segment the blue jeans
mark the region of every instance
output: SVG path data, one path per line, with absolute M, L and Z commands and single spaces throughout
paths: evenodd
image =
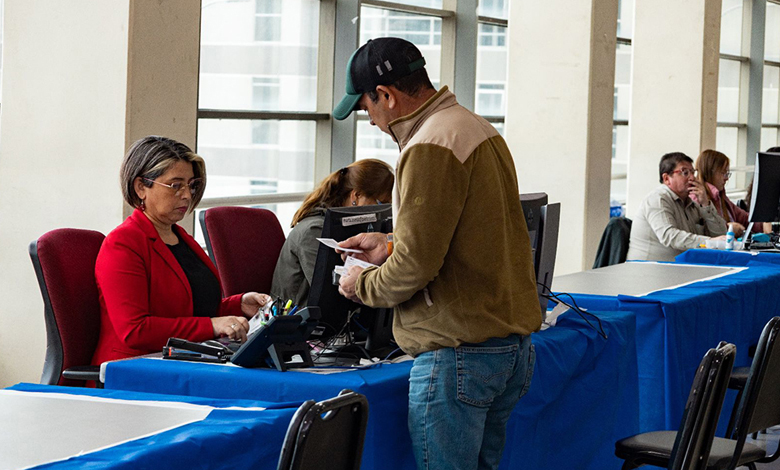
M 423 353 L 416 357 L 410 375 L 409 410 L 408 422 L 415 459 L 418 470 L 478 470 L 497 469 L 502 455 L 506 433 L 506 424 L 516 403 L 528 391 L 533 373 L 535 353 L 529 336 L 512 335 L 506 338 L 493 338 L 478 344 L 464 344 L 457 348 L 447 348 Z

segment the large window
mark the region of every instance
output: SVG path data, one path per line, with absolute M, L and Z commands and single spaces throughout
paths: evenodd
M 780 97 L 778 91 L 780 87 L 780 28 L 780 5 L 773 3 L 767 3 L 764 51 L 763 87 L 762 100 L 762 125 L 760 143 L 761 150 L 780 145 L 780 137 L 779 133 L 780 127 Z
M 744 182 L 745 174 L 739 170 L 745 162 L 747 127 L 747 115 L 745 94 L 749 69 L 749 54 L 742 40 L 745 22 L 746 9 L 744 7 L 744 0 L 723 0 L 721 17 L 720 57 L 718 84 L 717 123 L 716 148 L 729 156 L 734 174 L 727 187 L 732 188 Z
M 379 158 L 394 166 L 400 150 L 390 137 L 369 124 L 366 114 L 359 113 L 354 127 L 331 121 L 332 105 L 342 97 L 343 85 L 333 84 L 341 79 L 336 60 L 352 52 L 353 46 L 341 40 L 352 25 L 359 24 L 354 41 L 359 45 L 374 37 L 393 36 L 405 38 L 418 46 L 427 60 L 426 68 L 435 87 L 453 86 L 454 77 L 475 76 L 458 84 L 459 101 L 472 102 L 474 110 L 488 118 L 502 133 L 506 109 L 508 0 L 394 0 L 362 0 L 357 4 L 344 2 L 346 8 L 356 8 L 348 24 L 334 26 L 331 21 L 341 21 L 336 14 L 336 2 L 316 0 L 202 0 L 198 138 L 197 149 L 206 161 L 209 180 L 201 209 L 221 205 L 263 206 L 274 210 L 285 228 L 304 197 L 324 175 L 354 158 Z M 463 18 L 474 18 L 474 23 L 461 31 Z M 470 47 L 468 54 L 458 55 Z
M 618 6 L 617 37 L 615 65 L 615 72 L 613 114 L 612 167 L 612 176 L 610 192 L 610 199 L 624 205 L 626 201 L 627 172 L 629 153 L 629 126 L 631 83 L 631 73 L 634 0 L 619 0 Z
M 203 0 L 202 8 L 198 141 L 198 151 L 206 161 L 208 172 L 208 186 L 201 207 L 224 204 L 265 205 L 275 210 L 283 208 L 268 201 L 300 201 L 305 193 L 313 188 L 314 178 L 317 119 L 327 119 L 327 114 L 317 114 L 319 18 L 320 2 L 316 0 L 249 0 L 239 1 Z M 288 225 L 295 208 L 276 212 L 283 226 Z
M 477 67 L 475 107 L 474 111 L 492 122 L 499 132 L 503 134 L 503 129 L 506 113 L 506 91 L 508 66 L 508 2 L 501 0 L 481 1 L 478 10 L 478 22 Z

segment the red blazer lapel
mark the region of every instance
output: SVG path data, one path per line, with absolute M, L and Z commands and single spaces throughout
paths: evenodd
M 144 232 L 149 238 L 153 251 L 158 254 L 173 271 L 182 283 L 186 290 L 189 298 L 193 298 L 190 284 L 183 270 L 173 254 L 160 237 L 156 229 L 149 219 L 140 210 L 136 209 L 130 217 Z M 184 230 L 179 230 L 180 235 Z M 177 225 L 175 227 L 180 229 Z

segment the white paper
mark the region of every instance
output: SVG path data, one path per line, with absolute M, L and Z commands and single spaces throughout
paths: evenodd
M 333 239 L 329 238 L 317 238 L 318 241 L 331 248 L 337 249 L 343 252 L 356 253 L 363 253 L 363 250 L 355 249 L 343 248 L 339 246 L 337 241 Z
M 551 326 L 555 326 L 557 322 L 557 318 L 562 314 L 569 310 L 569 307 L 562 303 L 558 303 L 553 309 L 552 311 L 548 311 L 545 323 Z
M 353 266 L 358 266 L 364 269 L 371 267 L 376 267 L 377 265 L 355 258 L 351 256 L 348 256 L 345 261 L 344 267 L 348 270 Z

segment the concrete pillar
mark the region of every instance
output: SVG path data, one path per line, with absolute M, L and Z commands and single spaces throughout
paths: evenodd
M 721 0 L 658 0 L 636 2 L 634 34 L 632 43 L 633 53 L 629 156 L 627 190 L 627 211 L 629 218 L 635 213 L 646 194 L 659 184 L 658 164 L 662 155 L 674 151 L 682 151 L 695 160 L 701 150 L 715 147 Z
M 5 0 L 2 114 L 0 124 L 0 257 L 4 263 L 0 275 L 0 388 L 21 381 L 39 381 L 46 347 L 42 300 L 27 250 L 28 244 L 49 230 L 65 227 L 86 228 L 107 233 L 123 221 L 123 202 L 118 181 L 119 166 L 129 143 L 146 134 L 168 135 L 194 147 L 196 131 L 199 11 L 190 0 L 151 2 L 140 0 L 73 0 L 66 2 L 32 2 L 25 0 Z
M 506 139 L 515 159 L 521 192 L 547 192 L 551 202 L 561 202 L 561 234 L 557 251 L 556 274 L 575 272 L 591 268 L 602 232 L 609 218 L 609 204 L 615 49 L 618 0 L 595 0 L 572 2 L 564 0 L 512 0 L 509 17 L 509 57 L 506 128 Z

